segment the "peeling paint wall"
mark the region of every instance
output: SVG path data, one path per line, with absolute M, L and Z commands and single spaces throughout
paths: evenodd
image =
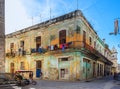
M 0 73 L 5 73 L 5 35 L 4 37 L 5 33 L 5 1 L 4 0 L 0 0 Z

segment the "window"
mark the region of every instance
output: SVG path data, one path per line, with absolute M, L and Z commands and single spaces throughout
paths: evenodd
M 37 36 L 39 37 L 36 37 L 36 50 L 38 53 L 38 50 L 41 45 L 41 36 Z
M 63 44 L 66 43 L 66 30 L 61 30 L 59 33 L 59 44 Z
M 94 42 L 94 48 L 96 48 L 96 42 Z
M 25 68 L 24 62 L 21 62 L 20 69 L 22 70 L 26 69 Z
M 12 56 L 14 52 L 14 43 L 11 43 L 10 46 L 10 52 Z
M 66 74 L 70 73 L 69 72 L 67 68 L 62 68 L 61 70 L 60 68 L 61 78 L 63 78 L 64 79 Z
M 68 61 L 68 58 L 61 58 L 61 61 Z
M 101 46 L 100 48 L 100 53 L 101 51 Z
M 83 31 L 83 42 L 86 42 L 86 33 L 87 32 Z
M 76 29 L 76 33 L 79 34 L 80 34 L 80 26 L 77 25 Z
M 89 37 L 89 44 L 92 45 L 92 39 L 93 38 Z
M 11 43 L 10 45 L 10 49 L 13 48 L 14 48 L 14 43 Z
M 23 39 L 21 42 L 20 40 L 20 48 L 18 49 L 19 53 L 19 55 L 25 55 L 24 45 L 25 43 Z
M 36 41 L 37 43 L 41 43 L 41 36 L 37 36 L 39 37 L 36 37 Z
M 41 69 L 42 64 L 41 61 L 36 61 L 36 69 Z
M 20 47 L 24 47 L 24 41 L 20 41 Z

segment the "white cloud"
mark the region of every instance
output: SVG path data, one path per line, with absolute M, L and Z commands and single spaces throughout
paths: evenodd
M 63 14 L 65 14 L 76 9 L 76 1 L 69 0 L 69 2 L 62 0 L 14 0 L 10 1 L 12 0 L 7 0 L 6 3 L 6 9 L 5 14 L 6 12 L 6 19 L 5 17 L 6 21 L 6 34 L 11 33 L 15 31 L 20 30 L 31 25 L 32 25 L 32 15 L 33 17 L 33 25 L 42 21 L 44 21 L 50 19 L 50 7 L 51 9 L 51 18 L 59 16 Z
M 8 0 L 7 0 L 5 4 L 6 6 L 5 16 L 6 26 L 5 25 L 6 29 L 6 34 L 14 32 L 18 30 L 20 30 L 29 26 L 32 25 L 32 15 L 33 17 L 33 24 L 40 23 L 38 22 L 44 21 L 50 19 L 50 7 L 51 9 L 51 18 L 59 16 L 68 12 L 69 12 L 70 8 L 74 7 L 69 3 L 69 7 L 67 2 L 66 4 L 64 0 L 36 0 Z
M 7 0 L 5 4 L 6 8 L 5 6 L 5 29 L 6 31 L 5 32 L 6 34 L 14 32 L 14 31 L 23 29 L 23 28 L 31 25 L 32 23 L 31 17 L 27 14 L 23 5 L 22 5 L 20 0 L 14 0 L 10 1 L 12 0 Z

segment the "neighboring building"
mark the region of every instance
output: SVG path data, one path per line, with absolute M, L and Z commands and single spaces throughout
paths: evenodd
M 118 64 L 118 73 L 120 73 L 120 64 Z
M 111 51 L 112 52 L 111 59 L 112 63 L 113 61 L 112 71 L 113 75 L 116 71 L 116 73 L 120 72 L 118 70 L 118 64 L 117 59 L 118 61 L 117 56 L 118 52 L 117 51 L 114 46 Z
M 5 71 L 5 17 L 4 19 L 5 13 L 4 15 L 5 7 L 5 0 L 0 0 L 0 73 L 4 73 Z
M 111 55 L 107 55 L 111 53 L 109 50 L 108 46 L 100 39 L 90 24 L 83 15 L 81 11 L 80 10 L 76 10 L 76 11 L 69 13 L 59 17 L 55 18 L 52 19 L 39 24 L 26 28 L 16 32 L 6 35 L 6 72 L 14 73 L 17 70 L 32 70 L 34 73 L 34 78 L 40 77 L 40 73 L 42 70 L 43 75 L 43 79 L 60 80 L 87 80 L 92 78 L 101 77 L 107 74 L 107 75 L 111 74 L 111 71 L 112 63 L 109 59 Z

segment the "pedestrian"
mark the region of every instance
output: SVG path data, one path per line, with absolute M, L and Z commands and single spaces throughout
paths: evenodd
M 40 73 L 40 77 L 42 77 L 42 70 Z
M 29 79 L 33 80 L 33 73 L 32 70 L 29 74 Z

